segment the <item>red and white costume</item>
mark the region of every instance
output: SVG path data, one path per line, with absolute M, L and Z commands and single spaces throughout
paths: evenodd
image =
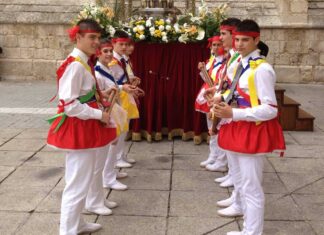
M 273 68 L 267 63 L 262 63 L 256 68 L 254 79 L 259 105 L 250 108 L 250 102 L 248 96 L 250 93 L 248 79 L 252 69 L 248 67 L 250 60 L 260 57 L 259 51 L 255 50 L 244 58 L 241 58 L 242 66 L 246 69 L 239 79 L 237 89 L 240 94 L 238 98 L 239 108 L 233 108 L 233 117 L 231 122 L 222 125 L 219 132 L 218 142 L 220 147 L 225 150 L 230 165 L 232 169 L 232 175 L 235 189 L 237 190 L 241 200 L 244 217 L 244 228 L 242 234 L 251 235 L 261 235 L 263 231 L 264 211 L 264 195 L 262 187 L 263 171 L 263 157 L 266 153 L 270 153 L 276 151 L 284 151 L 285 147 L 284 139 L 282 130 L 278 120 L 278 113 L 277 104 L 274 86 L 275 88 L 276 77 Z
M 120 150 L 120 145 L 125 142 L 123 141 L 124 142 L 118 140 L 116 144 L 114 145 L 110 145 L 107 158 L 105 162 L 104 162 L 102 166 L 103 184 L 104 186 L 108 186 L 113 184 L 116 182 L 117 172 L 115 168 L 117 161 L 118 153 Z M 96 69 L 96 78 L 97 78 L 100 85 L 101 86 L 105 89 L 116 86 L 116 82 L 112 80 L 110 80 L 115 78 L 112 76 L 112 72 L 110 68 L 104 65 L 99 61 L 98 61 L 96 65 L 96 68 L 100 67 L 99 68 L 105 72 L 100 72 L 100 70 Z M 125 137 L 125 133 L 127 132 L 121 132 L 120 135 L 122 135 L 124 139 Z M 105 77 L 104 73 L 111 75 L 110 79 L 106 75 Z M 126 113 L 125 109 L 124 112 Z
M 217 83 L 217 79 L 216 77 L 217 73 L 221 66 L 223 61 L 223 56 L 217 56 L 211 55 L 210 59 L 206 61 L 206 71 L 207 71 L 209 75 L 215 83 L 215 86 Z M 201 88 L 196 98 L 195 105 L 195 110 L 199 112 L 206 113 L 206 114 L 209 113 L 210 109 L 207 104 L 207 100 L 204 98 L 204 94 L 207 88 L 209 88 L 209 85 L 206 83 L 204 83 Z
M 89 57 L 76 47 L 58 70 L 58 96 L 60 101 L 58 113 L 64 114 L 66 118 L 61 126 L 57 130 L 56 128 L 64 116 L 59 117 L 54 120 L 48 133 L 48 137 L 47 142 L 49 146 L 67 151 L 66 156 L 66 166 L 65 177 L 66 185 L 63 192 L 62 198 L 60 228 L 60 235 L 76 235 L 84 223 L 81 213 L 85 206 L 88 209 L 94 209 L 104 206 L 104 193 L 102 187 L 102 172 L 97 172 L 98 166 L 107 155 L 107 147 L 110 142 L 116 138 L 116 128 L 105 128 L 100 122 L 102 115 L 102 111 L 98 108 L 98 104 L 94 98 L 88 99 L 88 102 L 82 103 L 77 98 L 83 97 L 91 92 L 96 85 L 96 81 L 87 64 Z

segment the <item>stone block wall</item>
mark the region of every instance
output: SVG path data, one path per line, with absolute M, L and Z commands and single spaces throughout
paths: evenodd
M 261 32 L 261 39 L 266 42 L 270 49 L 267 60 L 272 64 L 273 64 L 277 75 L 278 82 L 299 83 L 306 83 L 315 82 L 324 83 L 324 42 L 320 39 L 324 37 L 324 29 L 300 28 L 288 28 L 284 29 L 280 28 L 264 28 Z
M 55 71 L 58 66 L 71 50 L 73 46 L 69 41 L 66 32 L 71 20 L 77 13 L 85 2 L 90 2 L 83 0 L 13 0 L 9 3 L 5 0 L 0 0 L 0 46 L 4 50 L 0 57 L 0 78 L 11 80 L 50 80 L 55 79 Z M 268 61 L 273 64 L 278 75 L 278 82 L 308 83 L 313 82 L 324 82 L 324 31 L 324 20 L 314 20 L 324 18 L 324 0 L 252 0 L 240 1 L 232 0 L 224 1 L 205 0 L 211 7 L 226 2 L 230 5 L 229 15 L 238 17 L 242 19 L 247 18 L 255 19 L 262 27 L 262 38 L 270 47 Z M 187 4 L 191 5 L 191 1 L 175 0 L 175 6 L 184 11 Z M 140 1 L 134 0 L 131 5 L 135 8 L 140 6 Z M 115 0 L 106 0 L 112 7 Z M 196 0 L 195 8 L 200 5 L 200 1 Z M 125 0 L 125 10 L 129 0 Z
M 16 80 L 31 80 L 35 79 L 42 80 L 46 80 L 55 79 L 55 72 L 58 65 L 72 49 L 72 45 L 69 41 L 66 33 L 67 25 L 61 25 L 53 24 L 49 25 L 45 24 L 22 24 L 17 26 L 12 24 L 1 24 L 0 40 L 0 44 L 3 49 L 3 53 L 0 56 L 0 76 L 5 79 Z

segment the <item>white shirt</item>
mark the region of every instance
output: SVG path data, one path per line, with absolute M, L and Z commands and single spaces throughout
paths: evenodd
M 240 108 L 233 108 L 233 121 L 238 121 L 242 120 L 247 121 L 264 121 L 274 119 L 277 115 L 277 108 L 270 105 L 277 105 L 277 102 L 275 94 L 275 88 L 276 76 L 274 71 L 271 65 L 265 62 L 259 65 L 256 70 L 255 75 L 255 84 L 257 92 L 258 99 L 260 100 L 260 105 L 252 108 L 238 109 Z M 245 93 L 249 94 L 248 85 L 248 77 L 250 73 L 251 69 L 249 67 L 242 75 L 239 80 L 238 85 Z M 253 52 L 241 59 L 243 67 L 244 68 L 248 66 L 250 58 L 254 59 L 260 57 L 259 50 L 252 51 Z
M 135 77 L 135 76 L 130 63 L 131 63 L 130 60 L 130 59 L 127 55 L 123 55 L 123 56 L 126 61 L 126 70 L 128 74 L 129 78 L 131 78 Z
M 95 80 L 93 76 L 80 62 L 75 61 L 68 65 L 59 82 L 58 97 L 66 103 L 73 101 L 72 103 L 65 106 L 64 111 L 67 116 L 74 117 L 85 120 L 90 119 L 96 119 L 100 120 L 102 117 L 102 112 L 101 110 L 89 107 L 87 104 L 81 104 L 77 98 L 81 96 L 85 95 L 92 90 L 95 84 Z M 88 56 L 80 50 L 75 48 L 69 56 L 80 57 L 82 61 L 86 64 L 88 60 Z
M 116 86 L 116 84 L 108 78 L 107 78 L 103 75 L 97 71 L 95 71 L 95 75 L 97 79 L 99 86 L 101 90 L 105 90 L 114 86 Z M 112 71 L 106 66 L 104 65 L 99 61 L 98 60 L 96 66 L 98 66 L 103 70 L 109 74 L 112 75 Z
M 124 76 L 124 72 L 123 68 L 118 64 L 113 64 L 115 65 L 109 66 L 109 67 L 113 76 L 117 82 L 123 75 L 124 77 L 122 81 L 123 81 L 124 84 L 127 80 L 126 76 Z M 117 52 L 113 51 L 113 57 L 119 61 L 120 62 L 122 58 L 124 58 L 123 56 L 118 54 Z M 122 87 L 122 85 L 119 85 L 120 90 Z

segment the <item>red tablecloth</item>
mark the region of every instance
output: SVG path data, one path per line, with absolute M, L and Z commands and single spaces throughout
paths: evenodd
M 145 97 L 140 99 L 140 119 L 132 122 L 132 140 L 139 140 L 143 137 L 149 141 L 161 139 L 163 135 L 167 135 L 170 140 L 175 136 L 180 136 L 185 140 L 194 138 L 195 142 L 199 142 L 207 137 L 207 128 L 205 115 L 194 111 L 194 102 L 203 82 L 199 75 L 197 67 L 198 62 L 203 61 L 209 58 L 209 51 L 206 47 L 206 43 L 191 43 L 187 44 L 179 43 L 158 44 L 154 43 L 137 43 L 132 58 L 133 69 L 136 75 L 142 79 L 141 87 L 146 93 Z

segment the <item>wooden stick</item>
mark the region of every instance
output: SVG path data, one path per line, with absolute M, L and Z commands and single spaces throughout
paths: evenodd
M 200 68 L 203 80 L 207 83 L 209 87 L 212 87 L 214 85 L 214 81 L 212 79 L 209 75 L 206 69 L 206 66 L 204 62 L 202 62 L 202 64 L 201 68 Z

